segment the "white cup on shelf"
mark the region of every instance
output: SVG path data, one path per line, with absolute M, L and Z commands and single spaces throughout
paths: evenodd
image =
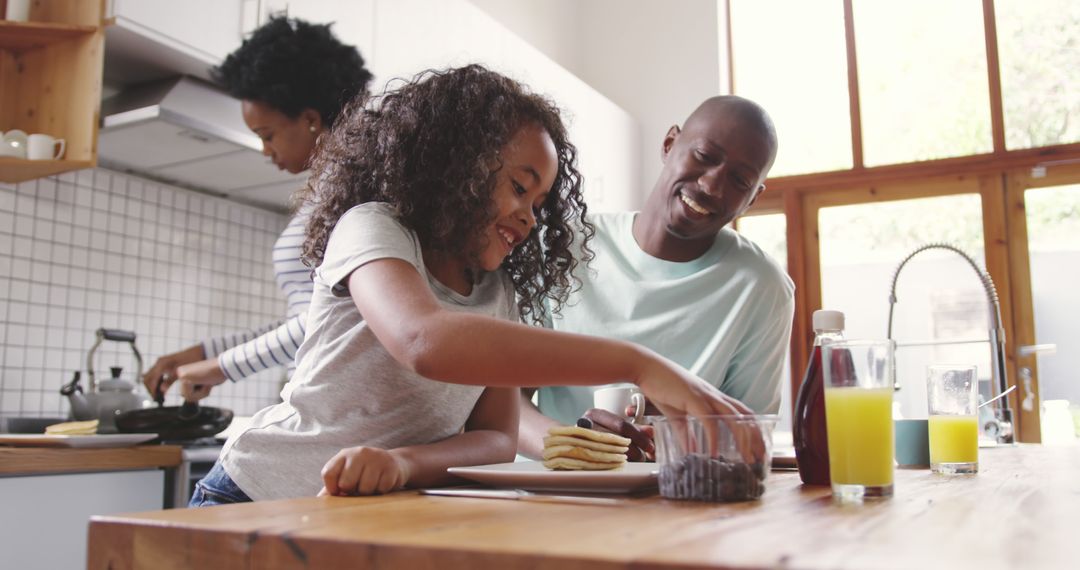
M 30 134 L 27 140 L 27 158 L 31 160 L 56 160 L 63 156 L 66 148 L 66 144 L 64 139 L 57 139 L 49 135 L 40 133 Z
M 27 155 L 28 136 L 24 131 L 17 129 L 13 129 L 4 133 L 0 141 L 0 156 L 26 159 Z
M 29 19 L 31 4 L 31 0 L 7 0 L 7 5 L 5 19 L 11 21 L 28 21 Z

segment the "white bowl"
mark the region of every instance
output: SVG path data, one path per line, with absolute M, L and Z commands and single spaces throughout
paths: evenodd
M 2 140 L 0 140 L 0 156 L 9 156 L 19 158 L 26 158 L 27 152 L 27 143 L 28 135 L 23 131 L 18 129 L 14 129 L 3 134 Z

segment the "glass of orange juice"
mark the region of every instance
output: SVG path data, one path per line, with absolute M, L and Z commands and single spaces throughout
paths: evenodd
M 951 474 L 972 474 L 978 472 L 977 368 L 973 365 L 930 365 L 927 370 L 929 422 L 929 443 L 931 467 L 933 472 Z
M 891 379 L 894 364 L 893 343 L 888 340 L 845 340 L 822 346 L 822 360 L 825 382 L 825 403 L 831 482 L 834 497 L 843 502 L 892 496 L 894 475 L 892 402 L 894 389 Z

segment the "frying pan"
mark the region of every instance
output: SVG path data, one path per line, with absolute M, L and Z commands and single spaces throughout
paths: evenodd
M 186 402 L 181 406 L 163 406 L 163 395 L 159 392 L 154 396 L 159 407 L 127 411 L 116 416 L 116 425 L 120 433 L 157 433 L 160 440 L 189 440 L 213 436 L 228 427 L 233 418 L 233 412 L 229 409 L 210 407 L 200 407 L 197 402 Z
M 120 433 L 157 433 L 161 440 L 187 440 L 213 436 L 227 428 L 233 418 L 233 412 L 227 409 L 211 407 L 199 407 L 196 413 L 190 416 L 181 416 L 182 405 L 134 410 L 119 414 L 116 418 L 116 425 Z

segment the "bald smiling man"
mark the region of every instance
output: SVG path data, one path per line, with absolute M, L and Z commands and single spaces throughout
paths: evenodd
M 765 188 L 764 181 L 778 151 L 776 132 L 769 115 L 756 103 L 734 95 L 708 98 L 680 126 L 671 126 L 660 147 L 663 168 L 641 212 L 602 213 L 589 217 L 597 232 L 589 246 L 596 258 L 575 272 L 583 285 L 547 326 L 556 330 L 617 338 L 643 345 L 676 362 L 759 413 L 776 413 L 779 407 L 782 369 L 791 331 L 794 285 L 784 271 L 755 244 L 727 226 L 752 205 Z M 631 460 L 649 459 L 653 449 L 651 432 L 603 410 L 592 410 L 594 387 L 564 386 L 540 388 L 537 407 L 530 402 L 531 390 L 523 393 L 518 453 L 533 458 L 540 457 L 548 427 L 571 424 L 584 415 L 601 428 L 632 438 Z

